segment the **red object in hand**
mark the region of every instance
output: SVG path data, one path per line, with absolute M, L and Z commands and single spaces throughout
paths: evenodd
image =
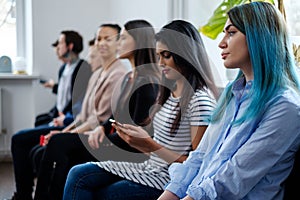
M 111 127 L 110 134 L 112 134 L 117 130 L 115 128 Z
M 44 146 L 45 137 L 46 136 L 42 135 L 40 137 L 40 144 L 39 142 L 40 146 Z

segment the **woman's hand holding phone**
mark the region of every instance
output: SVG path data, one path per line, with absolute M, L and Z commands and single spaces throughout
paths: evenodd
M 148 153 L 152 151 L 157 149 L 157 147 L 153 146 L 153 142 L 154 142 L 147 132 L 142 128 L 143 127 L 127 124 L 122 124 L 112 119 L 108 120 L 113 123 L 114 128 L 116 128 L 116 130 L 119 136 L 127 143 L 131 146 L 141 151 L 141 152 Z
M 117 122 L 117 121 L 113 119 L 109 119 L 109 121 L 120 127 L 124 127 L 124 125 L 119 122 Z

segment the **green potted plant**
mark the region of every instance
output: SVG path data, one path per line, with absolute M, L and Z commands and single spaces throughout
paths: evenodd
M 250 0 L 223 0 L 223 1 L 215 10 L 213 14 L 205 25 L 199 28 L 199 31 L 206 36 L 212 39 L 216 39 L 217 37 L 222 31 L 227 19 L 227 14 L 226 16 L 227 11 L 231 9 L 234 6 L 246 3 L 253 2 Z M 284 13 L 283 0 L 278 0 L 278 6 L 281 12 Z M 266 2 L 270 2 L 270 3 L 274 4 L 274 0 L 264 0 Z M 264 1 L 262 0 L 260 0 L 260 1 Z

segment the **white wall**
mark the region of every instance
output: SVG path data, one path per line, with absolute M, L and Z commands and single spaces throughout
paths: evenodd
M 208 19 L 212 16 L 213 12 L 219 5 L 222 1 L 220 0 L 189 0 L 185 2 L 187 3 L 184 7 L 183 17 L 188 20 L 192 23 L 198 28 L 199 28 L 207 23 Z M 220 56 L 221 52 L 222 51 L 218 48 L 218 44 L 221 39 L 222 35 L 221 33 L 215 40 L 211 39 L 202 34 L 201 35 L 203 40 L 207 51 L 210 57 L 211 61 L 213 65 L 215 80 L 217 85 L 221 87 L 223 87 L 228 81 L 226 75 L 226 71 L 224 66 L 223 65 L 223 61 Z
M 121 25 L 128 20 L 138 18 L 142 18 L 148 20 L 154 27 L 161 27 L 168 19 L 168 10 L 167 5 L 169 0 L 153 0 L 149 1 L 135 0 L 78 0 L 53 0 L 49 1 L 39 0 L 32 0 L 32 14 L 33 18 L 32 29 L 33 36 L 32 41 L 32 48 L 33 52 L 32 56 L 33 70 L 33 74 L 38 74 L 44 77 L 50 77 L 57 79 L 57 73 L 60 63 L 57 59 L 51 45 L 58 37 L 61 30 L 72 29 L 79 31 L 84 38 L 84 44 L 86 48 L 88 40 L 92 39 L 99 25 L 103 23 L 117 23 Z M 49 108 L 50 105 L 53 105 L 54 97 L 51 92 L 46 90 L 41 87 L 38 87 L 36 93 L 37 98 L 41 96 L 48 97 L 36 102 L 36 107 L 35 114 Z M 81 58 L 85 58 L 87 54 L 87 47 L 81 54 Z
M 112 19 L 119 23 L 120 23 L 120 25 L 124 24 L 125 22 L 134 19 L 144 19 L 149 21 L 154 27 L 159 28 L 165 24 L 169 19 L 168 20 L 169 14 L 169 9 L 170 1 L 173 1 L 171 0 L 139 0 L 109 0 L 110 4 L 111 12 L 109 12 L 109 18 L 107 19 Z
M 46 78 L 52 78 L 57 79 L 57 73 L 61 63 L 57 58 L 51 46 L 52 43 L 58 38 L 61 31 L 69 29 L 75 30 L 81 33 L 84 39 L 84 46 L 87 47 L 87 41 L 93 37 L 97 27 L 105 18 L 110 8 L 108 1 L 89 0 L 85 1 L 79 0 L 54 0 L 48 1 L 32 0 L 32 63 L 33 74 L 38 74 Z M 54 103 L 55 97 L 49 90 L 45 90 L 41 86 L 37 88 L 36 95 L 37 100 L 35 114 L 49 109 Z M 86 54 L 86 47 L 81 56 L 84 58 Z M 38 98 L 42 96 L 48 98 Z
M 10 154 L 10 147 L 11 135 L 17 131 L 21 129 L 28 128 L 33 125 L 33 119 L 34 101 L 35 103 L 34 94 L 34 89 L 35 85 L 33 84 L 32 79 L 26 79 L 28 78 L 20 79 L 6 79 L 0 78 L 0 85 L 2 92 L 1 98 L 2 108 L 2 112 L 0 118 L 2 125 L 0 132 L 0 161 L 8 155 Z
M 84 36 L 84 44 L 87 48 L 87 43 L 93 37 L 98 26 L 103 23 L 117 23 L 121 25 L 127 21 L 133 19 L 142 18 L 147 20 L 157 29 L 161 27 L 173 18 L 184 18 L 191 22 L 197 27 L 204 25 L 215 9 L 222 0 L 212 0 L 208 1 L 202 0 L 113 0 L 53 0 L 49 1 L 39 0 L 32 0 L 32 51 L 32 70 L 34 74 L 38 74 L 44 77 L 51 77 L 56 79 L 58 70 L 60 63 L 57 59 L 50 45 L 56 40 L 61 30 L 68 29 L 78 30 Z M 225 72 L 220 55 L 220 51 L 217 46 L 219 39 L 213 40 L 203 36 L 203 38 L 212 62 L 215 67 L 216 80 L 218 85 L 222 86 L 226 83 Z M 49 97 L 35 103 L 36 107 L 35 114 L 49 108 L 53 103 L 55 99 L 51 92 L 44 89 L 41 86 L 36 88 L 36 93 L 37 97 L 42 96 Z M 87 54 L 87 49 L 86 47 L 81 55 L 84 59 Z M 181 11 L 176 10 L 176 4 L 182 4 Z

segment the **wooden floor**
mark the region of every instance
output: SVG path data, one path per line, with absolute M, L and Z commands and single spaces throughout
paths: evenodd
M 0 162 L 0 200 L 11 198 L 15 190 L 14 175 L 13 170 L 13 166 L 11 162 Z

